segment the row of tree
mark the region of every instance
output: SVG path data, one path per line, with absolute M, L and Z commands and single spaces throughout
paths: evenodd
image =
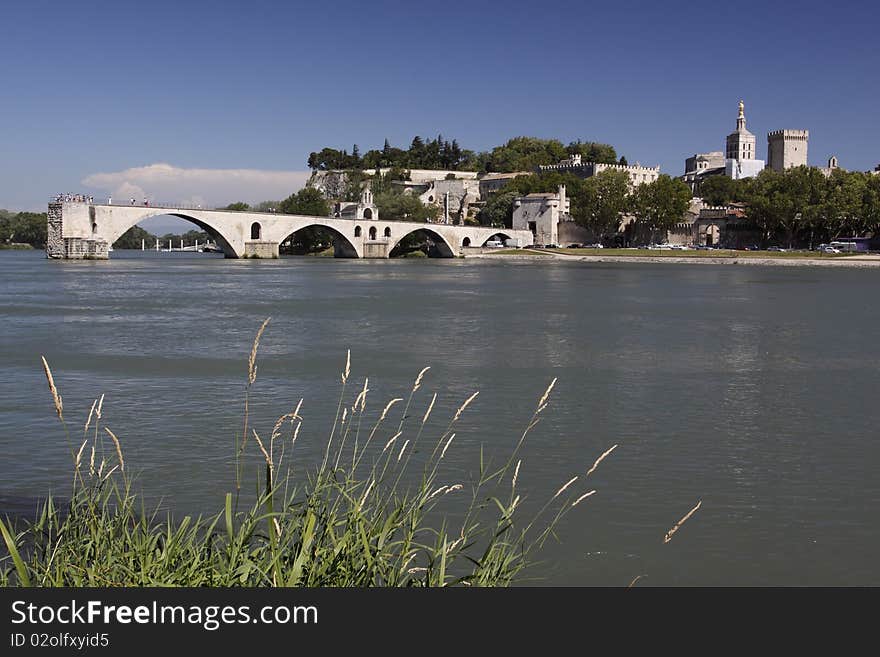
M 654 241 L 663 237 L 667 231 L 683 220 L 691 199 L 690 189 L 681 181 L 663 174 L 654 182 L 631 187 L 629 176 L 625 171 L 607 169 L 592 177 L 582 179 L 570 173 L 553 172 L 517 177 L 489 199 L 478 215 L 480 223 L 487 226 L 510 227 L 512 222 L 513 204 L 516 197 L 534 193 L 556 192 L 563 183 L 566 187 L 566 194 L 570 200 L 572 219 L 592 233 L 596 239 L 604 243 L 613 244 L 619 239 L 621 222 L 628 216 L 634 219 L 637 232 L 646 235 L 646 239 Z
M 425 169 L 476 170 L 477 164 L 475 152 L 461 148 L 455 138 L 451 142 L 439 134 L 436 139 L 425 140 L 420 136 L 414 137 L 409 148 L 405 150 L 391 146 L 386 138 L 382 150 L 372 149 L 362 155 L 357 144 L 353 146 L 351 152 L 325 147 L 320 151 L 310 153 L 307 163 L 312 170 L 334 170 L 371 169 L 393 167 Z
M 619 158 L 613 146 L 596 142 L 574 141 L 565 146 L 560 140 L 529 137 L 517 137 L 486 152 L 477 152 L 461 148 L 456 140 L 448 141 L 440 135 L 435 139 L 424 140 L 421 136 L 414 137 L 408 150 L 392 147 L 387 138 L 381 150 L 370 150 L 362 155 L 356 143 L 350 152 L 326 147 L 319 151 L 310 153 L 307 163 L 312 171 L 347 170 L 371 170 L 379 168 L 459 170 L 490 172 L 507 172 L 532 170 L 539 166 L 555 164 L 573 154 L 580 154 L 583 161 L 626 164 L 626 158 Z
M 47 240 L 47 213 L 21 212 L 16 213 L 0 209 L 0 244 L 28 244 L 36 248 L 44 248 Z
M 763 242 L 790 246 L 810 246 L 842 237 L 865 236 L 880 232 L 880 175 L 858 172 L 849 172 L 838 169 L 827 175 L 816 167 L 798 166 L 779 172 L 766 168 L 757 177 L 735 180 L 721 175 L 708 178 L 701 183 L 700 194 L 707 204 L 718 206 L 739 202 L 743 204 L 746 217 L 760 234 Z

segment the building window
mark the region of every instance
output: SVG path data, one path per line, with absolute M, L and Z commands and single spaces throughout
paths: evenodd
M 259 222 L 254 222 L 251 227 L 251 240 L 261 240 L 261 226 Z
M 360 237 L 362 232 L 361 226 L 356 226 L 354 232 L 354 236 L 356 237 Z

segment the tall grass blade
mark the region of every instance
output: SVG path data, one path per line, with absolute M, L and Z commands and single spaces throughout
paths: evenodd
M 27 567 L 24 563 L 18 551 L 15 540 L 10 533 L 2 519 L 0 519 L 0 533 L 2 533 L 4 541 L 11 556 L 14 564 L 21 584 L 26 587 L 32 586 Z

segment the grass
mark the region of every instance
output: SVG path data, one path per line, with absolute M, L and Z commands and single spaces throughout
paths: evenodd
M 530 249 L 526 247 L 525 248 L 515 249 L 499 249 L 496 251 L 487 252 L 490 254 L 497 255 L 515 255 L 538 256 L 543 256 L 552 255 L 552 253 L 547 251 Z
M 302 400 L 264 432 L 252 427 L 248 409 L 257 379 L 258 346 L 270 319 L 258 330 L 248 361 L 242 426 L 235 444 L 235 487 L 220 495 L 212 516 L 178 518 L 149 509 L 142 494 L 135 493 L 130 466 L 125 459 L 125 437 L 102 424 L 103 397 L 94 401 L 80 432 L 73 429 L 48 362 L 42 360 L 50 392 L 72 463 L 70 500 L 61 505 L 49 496 L 34 520 L 0 521 L 0 532 L 7 552 L 0 559 L 0 586 L 448 586 L 452 585 L 505 586 L 520 578 L 563 517 L 596 493 L 587 485 L 589 475 L 614 448 L 601 455 L 589 472 L 568 477 L 556 493 L 528 504 L 539 510 L 523 517 L 526 494 L 517 487 L 521 448 L 549 404 L 556 379 L 548 385 L 506 459 L 496 465 L 482 452 L 471 481 L 449 479 L 443 462 L 455 445 L 457 423 L 479 393 L 468 394 L 441 432 L 429 436 L 428 426 L 438 395 L 421 392 L 430 367 L 420 371 L 406 398 L 389 399 L 378 414 L 368 411 L 369 381 L 353 382 L 349 356 L 340 375 L 341 389 L 332 429 L 321 452 L 320 464 L 300 464 L 295 459 L 303 421 Z M 241 509 L 241 486 L 255 487 L 255 501 Z M 259 462 L 260 475 L 250 482 L 244 480 L 245 464 Z M 453 524 L 447 509 L 457 503 L 461 510 Z
M 783 252 L 771 251 L 748 251 L 728 249 L 696 250 L 692 249 L 684 250 L 660 249 L 633 249 L 611 248 L 596 249 L 588 248 L 560 248 L 551 251 L 564 255 L 624 256 L 635 257 L 716 258 L 724 259 L 755 258 L 819 258 L 824 259 L 844 257 L 852 254 L 829 254 L 806 251 L 787 251 Z

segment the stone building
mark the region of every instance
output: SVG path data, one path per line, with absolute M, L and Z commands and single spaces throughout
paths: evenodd
M 506 185 L 515 178 L 524 175 L 532 175 L 533 172 L 527 171 L 504 173 L 488 173 L 479 178 L 479 195 L 481 201 L 485 201 L 493 194 L 499 191 Z
M 574 154 L 554 165 L 542 165 L 537 168 L 538 172 L 558 172 L 563 173 L 568 172 L 585 179 L 595 175 L 605 170 L 613 170 L 624 171 L 629 175 L 631 185 L 635 186 L 656 181 L 660 174 L 660 167 L 645 167 L 637 162 L 634 166 L 627 165 L 584 162 L 579 154 Z
M 828 159 L 826 167 L 819 167 L 819 169 L 826 177 L 830 177 L 832 173 L 836 170 L 846 171 L 846 169 L 842 169 L 839 165 L 838 160 L 836 156 L 832 156 Z M 880 170 L 880 167 L 877 169 Z
M 701 183 L 705 178 L 715 175 L 721 175 L 725 173 L 726 160 L 723 152 L 719 151 L 704 153 L 698 153 L 686 159 L 685 164 L 685 174 L 681 178 L 690 188 L 693 196 L 699 196 Z
M 754 134 L 748 131 L 746 127 L 746 120 L 744 114 L 744 103 L 741 99 L 739 103 L 739 110 L 736 130 L 727 136 L 726 140 L 725 163 L 725 175 L 735 179 L 754 177 L 765 168 L 765 162 L 755 158 L 756 140 Z
M 761 232 L 746 218 L 744 205 L 735 203 L 726 206 L 716 207 L 703 207 L 694 221 L 692 228 L 694 243 L 698 245 L 719 246 L 726 248 L 742 248 L 761 242 Z
M 419 196 L 420 201 L 426 205 L 437 205 L 441 210 L 438 222 L 443 223 L 462 224 L 467 217 L 472 204 L 480 200 L 479 183 L 476 179 L 444 179 L 427 182 L 427 187 Z
M 530 230 L 534 236 L 534 243 L 540 245 L 559 244 L 559 223 L 570 218 L 570 199 L 567 198 L 565 185 L 560 185 L 557 193 L 534 193 L 514 199 L 512 226 L 513 230 Z
M 372 191 L 367 187 L 361 192 L 361 198 L 359 202 L 340 202 L 336 204 L 334 211 L 334 216 L 339 218 L 357 220 L 379 220 L 379 215 L 378 208 L 374 205 Z
M 808 130 L 794 130 L 786 129 L 773 131 L 768 134 L 768 150 L 767 167 L 780 172 L 788 168 L 799 166 L 807 166 L 808 162 L 807 154 L 809 134 Z

